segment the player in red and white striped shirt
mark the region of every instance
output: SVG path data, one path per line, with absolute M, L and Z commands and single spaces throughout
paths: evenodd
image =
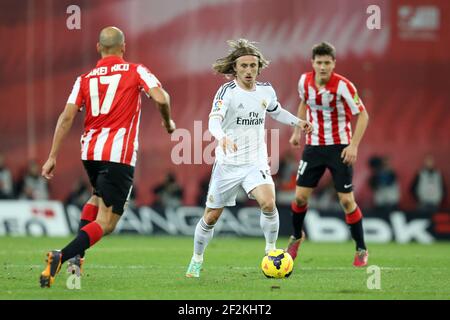
M 42 169 L 42 175 L 48 179 L 52 179 L 56 164 L 56 159 L 63 140 L 71 128 L 74 119 L 79 110 L 85 108 L 84 132 L 81 139 L 81 158 L 93 188 L 93 194 L 82 210 L 79 231 L 77 237 L 61 251 L 55 250 L 47 253 L 47 265 L 40 278 L 41 287 L 50 287 L 62 264 L 67 260 L 78 267 L 82 265 L 85 250 L 92 246 L 103 236 L 112 233 L 123 212 L 127 201 L 131 192 L 138 147 L 138 138 L 141 103 L 140 95 L 142 91 L 154 100 L 160 111 L 166 131 L 171 134 L 175 129 L 175 124 L 171 118 L 169 96 L 158 80 L 145 66 L 124 61 L 125 41 L 122 31 L 114 27 L 108 27 L 101 30 L 97 50 L 101 56 L 95 68 L 77 78 L 64 110 L 58 120 L 49 157 Z
M 344 77 L 333 72 L 335 65 L 335 48 L 326 41 L 314 46 L 312 52 L 312 62 L 313 72 L 302 74 L 300 78 L 298 88 L 301 101 L 299 106 L 298 117 L 307 120 L 312 123 L 313 129 L 311 133 L 306 134 L 306 144 L 298 170 L 296 194 L 296 198 L 292 205 L 294 233 L 290 238 L 287 251 L 295 258 L 299 246 L 304 239 L 303 223 L 307 208 L 308 199 L 327 168 L 330 170 L 340 202 L 346 214 L 346 221 L 350 228 L 351 234 L 356 243 L 356 251 L 353 266 L 367 266 L 368 253 L 364 240 L 362 222 L 362 213 L 355 201 L 352 187 L 353 165 L 356 162 L 358 147 L 368 124 L 368 114 L 353 84 Z M 301 131 L 296 128 L 289 142 L 294 146 L 299 146 Z M 350 119 L 356 114 L 357 118 L 355 133 L 352 135 Z

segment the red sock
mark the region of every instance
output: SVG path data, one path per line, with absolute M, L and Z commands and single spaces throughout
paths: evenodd
M 95 221 L 96 218 L 98 213 L 99 208 L 96 206 L 88 203 L 86 204 L 85 204 L 82 210 L 80 220 L 85 220 L 90 222 Z
M 291 203 L 292 218 L 292 222 L 294 231 L 293 235 L 296 239 L 300 239 L 302 236 L 303 225 L 307 210 L 307 203 L 303 206 L 299 207 L 295 201 Z
M 364 241 L 364 234 L 363 230 L 362 217 L 363 219 L 362 213 L 359 207 L 356 207 L 356 208 L 353 212 L 349 214 L 345 214 L 346 223 L 349 225 L 351 234 L 353 239 L 355 240 L 356 246 L 356 250 L 362 249 L 366 250 L 367 249 Z
M 358 205 L 354 211 L 350 213 L 345 215 L 346 223 L 349 224 L 354 224 L 358 222 L 363 218 L 362 213 Z
M 307 210 L 307 204 L 306 204 L 302 206 L 298 206 L 296 202 L 295 201 L 291 203 L 291 208 L 293 213 L 296 214 L 306 214 Z
M 100 225 L 96 222 L 94 221 L 85 226 L 80 230 L 85 231 L 89 238 L 89 242 L 90 246 L 92 246 L 102 238 L 103 234 L 103 230 Z
M 75 239 L 62 249 L 62 258 L 61 262 L 63 263 L 69 259 L 76 256 L 78 254 L 84 254 L 85 250 L 92 246 L 101 239 L 103 235 L 103 231 L 101 227 L 96 221 L 91 222 L 82 228 Z
M 349 224 L 354 224 L 358 222 L 358 221 L 362 219 L 362 214 L 360 209 L 358 208 L 360 207 L 356 207 L 356 208 L 353 212 L 345 214 L 345 222 L 347 222 Z

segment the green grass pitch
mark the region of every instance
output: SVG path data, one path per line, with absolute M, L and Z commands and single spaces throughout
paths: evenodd
M 64 264 L 52 288 L 40 288 L 38 282 L 39 274 L 43 270 L 46 250 L 64 247 L 71 238 L 0 237 L 0 299 L 122 299 L 202 300 L 219 299 L 223 300 L 258 299 L 266 300 L 279 299 L 287 300 L 312 299 L 450 299 L 450 243 L 446 242 L 428 245 L 412 244 L 369 244 L 369 264 L 380 267 L 381 289 L 368 289 L 367 282 L 370 275 L 365 268 L 353 268 L 352 264 L 354 248 L 352 243 L 313 243 L 306 241 L 302 246 L 299 259 L 295 261 L 294 270 L 289 279 L 266 279 L 259 268 L 263 254 L 264 238 L 215 237 L 210 243 L 205 255 L 204 269 L 199 279 L 187 279 L 184 275 L 192 254 L 193 242 L 191 237 L 157 236 L 153 237 L 133 236 L 109 236 L 88 251 L 80 290 L 71 290 L 66 287 L 68 275 Z M 278 242 L 279 247 L 285 246 L 287 239 L 281 238 Z

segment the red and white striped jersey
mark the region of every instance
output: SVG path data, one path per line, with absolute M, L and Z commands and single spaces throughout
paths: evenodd
M 143 89 L 146 93 L 150 88 L 162 86 L 157 78 L 143 65 L 127 62 L 117 56 L 109 56 L 98 61 L 96 67 L 89 72 L 78 77 L 67 102 L 85 108 L 84 132 L 81 138 L 81 160 L 110 161 L 135 166 L 138 146 L 138 136 L 141 105 L 140 93 Z
M 319 90 L 315 84 L 315 72 L 310 72 L 301 75 L 298 86 L 300 98 L 307 104 L 307 119 L 312 123 L 313 129 L 311 133 L 306 135 L 306 144 L 311 145 L 320 145 L 349 144 L 351 140 L 352 133 L 351 128 L 351 117 L 366 109 L 358 96 L 355 86 L 347 79 L 339 74 L 333 73 L 325 87 Z

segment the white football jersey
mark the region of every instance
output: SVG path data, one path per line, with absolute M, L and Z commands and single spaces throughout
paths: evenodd
M 276 110 L 279 105 L 276 94 L 270 83 L 265 83 L 257 82 L 255 91 L 249 91 L 242 89 L 234 80 L 221 86 L 217 92 L 214 99 L 211 112 L 209 116 L 218 116 L 222 117 L 222 128 L 228 138 L 232 140 L 237 146 L 237 152 L 232 152 L 228 151 L 225 155 L 222 149 L 219 145 L 215 151 L 217 161 L 222 164 L 239 165 L 251 164 L 262 165 L 268 165 L 268 161 L 267 148 L 265 140 L 265 122 L 266 112 L 272 112 Z

